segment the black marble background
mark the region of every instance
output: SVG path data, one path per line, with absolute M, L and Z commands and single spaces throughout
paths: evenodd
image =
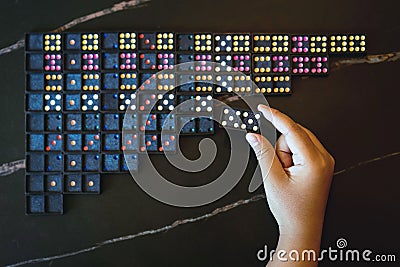
M 102 180 L 102 194 L 98 196 L 64 196 L 66 214 L 62 216 L 38 217 L 24 215 L 24 171 L 5 177 L 0 177 L 0 266 L 28 259 L 60 254 L 87 247 L 107 239 L 167 225 L 178 219 L 201 215 L 221 206 L 250 196 L 247 189 L 256 162 L 253 155 L 246 176 L 227 196 L 207 206 L 189 209 L 170 207 L 151 198 L 134 183 L 129 175 L 105 175 Z M 221 0 L 185 1 L 153 0 L 147 6 L 105 16 L 76 26 L 71 31 L 134 30 L 153 30 L 231 32 L 333 33 L 367 33 L 369 54 L 381 54 L 400 50 L 400 34 L 397 1 L 291 1 Z M 268 98 L 270 105 L 282 110 L 313 131 L 335 157 L 337 171 L 366 160 L 399 151 L 399 61 L 379 64 L 361 64 L 339 69 L 326 78 L 295 79 L 293 83 L 294 93 L 291 97 Z M 93 252 L 37 265 L 74 266 L 264 266 L 256 257 L 256 252 L 266 244 L 274 248 L 278 236 L 277 227 L 265 201 L 261 200 L 198 223 L 182 226 L 168 232 L 107 246 Z M 322 247 L 335 246 L 337 238 L 346 237 L 350 248 L 369 248 L 378 253 L 396 253 L 399 262 L 398 242 L 400 221 L 399 211 L 400 197 L 399 156 L 378 161 L 335 176 L 327 210 Z M 39 1 L 18 0 L 0 2 L 0 48 L 5 47 L 22 38 L 25 32 L 52 30 L 73 19 L 113 5 L 116 1 L 73 0 L 65 1 Z M 0 163 L 24 158 L 24 65 L 23 48 L 0 57 Z M 208 174 L 175 178 L 199 183 Z M 332 263 L 325 261 L 319 266 L 366 266 L 361 264 Z M 222 161 L 215 163 L 209 173 L 221 171 L 226 164 Z M 163 169 L 167 161 L 157 155 L 153 161 Z M 224 133 L 220 132 L 215 136 L 216 142 L 223 143 Z M 195 138 L 183 142 L 189 145 L 199 141 Z M 376 266 L 397 266 L 381 263 Z

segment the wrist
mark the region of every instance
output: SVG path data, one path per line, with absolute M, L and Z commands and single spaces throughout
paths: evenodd
M 314 249 L 319 251 L 320 244 L 321 242 L 323 223 L 316 222 L 318 223 L 310 223 L 306 225 L 302 225 L 280 226 L 279 231 L 280 234 L 279 239 L 279 243 L 286 246 L 301 247 L 305 249 Z

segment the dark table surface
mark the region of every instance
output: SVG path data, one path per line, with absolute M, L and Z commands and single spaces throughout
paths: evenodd
M 24 172 L 20 171 L 10 176 L 0 178 L 0 266 L 29 259 L 55 255 L 88 247 L 103 240 L 164 226 L 178 219 L 198 216 L 235 201 L 251 197 L 247 190 L 256 162 L 252 154 L 249 168 L 240 183 L 227 195 L 214 203 L 198 208 L 177 208 L 160 203 L 149 196 L 136 185 L 129 175 L 105 175 L 102 180 L 102 194 L 98 196 L 68 196 L 64 198 L 66 213 L 61 216 L 24 216 Z M 369 54 L 382 54 L 399 50 L 400 36 L 397 1 L 266 1 L 249 0 L 245 1 L 172 1 L 152 0 L 147 6 L 105 16 L 76 26 L 71 31 L 165 30 L 180 31 L 317 33 L 367 33 Z M 377 64 L 359 64 L 339 69 L 326 78 L 295 79 L 293 83 L 294 93 L 291 97 L 268 98 L 270 105 L 280 109 L 316 133 L 336 159 L 336 171 L 341 170 L 367 160 L 400 151 L 398 116 L 399 89 L 398 85 L 399 61 Z M 257 260 L 255 253 L 265 245 L 275 247 L 278 236 L 277 227 L 264 199 L 218 215 L 207 220 L 178 227 L 165 233 L 148 236 L 103 247 L 98 250 L 50 262 L 56 266 L 262 266 L 266 264 Z M 395 253 L 398 257 L 400 182 L 397 167 L 400 162 L 400 157 L 393 156 L 366 164 L 335 176 L 328 205 L 322 243 L 323 247 L 335 246 L 336 240 L 341 237 L 346 238 L 350 247 L 374 250 L 378 253 Z M 0 12 L 0 47 L 5 47 L 22 38 L 25 32 L 51 30 L 73 19 L 113 5 L 116 1 L 16 1 L 2 1 Z M 24 158 L 24 71 L 23 48 L 0 56 L 0 163 Z M 202 183 L 208 174 L 222 170 L 225 164 L 223 158 L 203 174 L 178 178 Z M 160 156 L 153 158 L 161 169 L 168 163 Z M 216 142 L 223 142 L 226 136 L 221 132 L 215 135 Z M 341 264 L 324 261 L 319 266 L 336 266 Z M 382 263 L 377 266 L 390 266 Z M 263 192 L 260 188 L 255 194 Z

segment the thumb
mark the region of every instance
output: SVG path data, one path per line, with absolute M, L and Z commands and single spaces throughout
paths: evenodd
M 261 172 L 262 172 L 263 182 L 279 182 L 286 177 L 286 173 L 283 168 L 277 156 L 276 156 L 274 147 L 271 144 L 266 138 L 258 134 L 248 133 L 246 135 L 246 139 L 251 146 L 254 151 L 260 166 Z

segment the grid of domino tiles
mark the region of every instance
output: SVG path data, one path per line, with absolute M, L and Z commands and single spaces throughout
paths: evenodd
M 160 126 L 168 111 L 181 101 L 193 99 L 199 103 L 193 107 L 196 112 L 209 113 L 211 119 L 189 121 L 182 130 L 186 134 L 213 134 L 212 106 L 207 103 L 214 94 L 235 93 L 280 95 L 291 94 L 291 75 L 326 75 L 328 71 L 328 55 L 353 54 L 365 54 L 365 35 L 306 35 L 226 33 L 222 34 L 200 33 L 186 33 L 125 32 L 121 33 L 34 33 L 26 35 L 26 88 L 27 174 L 26 179 L 27 213 L 32 214 L 62 213 L 62 194 L 72 193 L 100 193 L 100 173 L 128 171 L 122 151 L 132 151 L 129 160 L 138 166 L 138 152 L 164 152 L 164 146 L 161 142 Z M 120 136 L 124 112 L 129 105 L 133 109 L 139 109 L 130 119 L 132 123 L 129 136 Z M 175 64 L 190 62 L 188 69 L 179 69 L 177 74 L 164 75 L 152 84 L 156 71 L 173 69 Z M 174 151 L 175 125 L 170 125 L 171 134 L 167 139 L 169 151 Z M 156 108 L 146 119 L 139 113 L 155 100 Z M 174 122 L 186 121 L 193 110 L 182 110 Z M 231 70 L 245 72 L 249 77 L 241 78 L 230 75 Z M 216 61 L 226 68 L 222 70 L 207 65 L 206 61 Z M 160 100 L 157 90 L 171 91 Z M 188 82 L 185 86 L 175 87 L 177 80 Z M 206 82 L 219 81 L 223 86 L 213 86 Z M 257 88 L 252 88 L 251 79 L 256 83 Z

